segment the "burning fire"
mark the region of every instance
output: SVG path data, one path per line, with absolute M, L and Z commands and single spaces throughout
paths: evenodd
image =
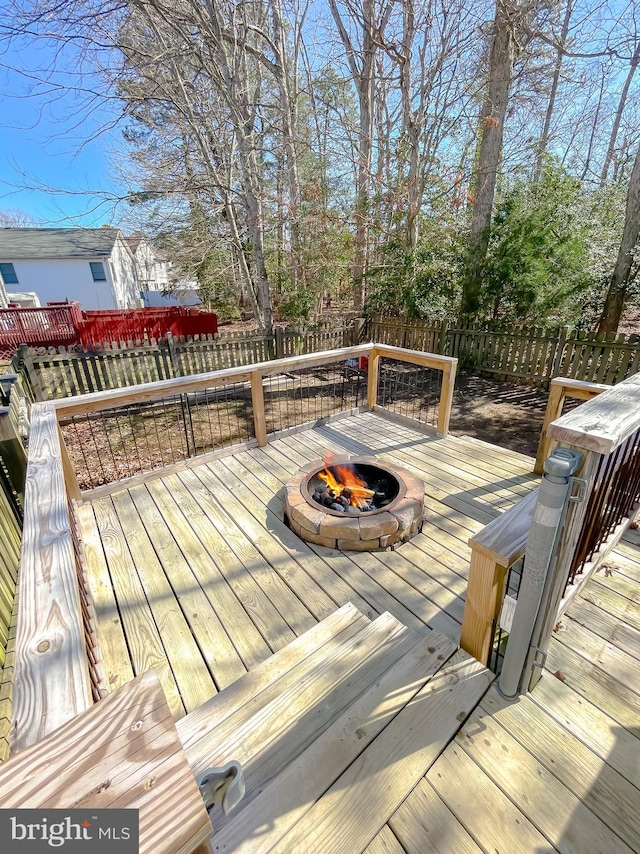
M 324 461 L 326 466 L 324 471 L 318 473 L 318 477 L 326 483 L 330 494 L 333 498 L 337 498 L 344 493 L 350 504 L 355 507 L 360 508 L 365 504 L 375 495 L 375 491 L 368 488 L 366 482 L 357 475 L 352 465 L 339 465 L 331 463 L 331 459 L 328 455 Z

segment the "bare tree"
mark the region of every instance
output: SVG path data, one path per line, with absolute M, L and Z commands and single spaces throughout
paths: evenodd
M 337 0 L 329 0 L 329 6 L 346 53 L 346 57 L 356 90 L 359 102 L 357 169 L 355 210 L 354 261 L 353 265 L 354 309 L 361 310 L 364 298 L 364 286 L 368 249 L 368 228 L 371 175 L 375 117 L 374 108 L 376 85 L 376 60 L 394 4 L 394 0 L 383 0 L 380 10 L 376 9 L 376 0 L 363 0 L 361 7 L 346 1 L 343 14 L 339 9 Z
M 636 254 L 640 232 L 640 146 L 637 151 L 628 186 L 623 233 L 615 266 L 609 284 L 598 328 L 598 332 L 616 332 L 622 315 L 630 286 L 637 272 Z
M 574 0 L 566 0 L 564 17 L 559 38 L 555 48 L 556 53 L 551 83 L 543 127 L 537 147 L 534 175 L 535 182 L 539 181 L 545 156 L 548 148 L 551 124 L 555 109 L 561 72 L 565 54 L 571 18 L 574 6 Z
M 618 103 L 600 176 L 600 187 L 604 186 L 607 180 L 608 173 L 613 159 L 623 114 L 627 101 L 632 82 L 640 62 L 640 38 L 636 44 L 635 50 L 631 58 L 628 72 L 619 97 Z
M 19 209 L 8 208 L 0 211 L 0 228 L 34 227 L 43 226 L 42 221 Z
M 477 161 L 472 188 L 473 197 L 468 252 L 468 267 L 464 283 L 460 314 L 464 316 L 474 316 L 479 309 L 483 267 L 488 245 L 490 224 L 498 170 L 501 156 L 505 119 L 507 112 L 516 52 L 516 31 L 522 10 L 516 0 L 496 0 L 496 6 L 489 63 L 486 95 L 480 115 Z

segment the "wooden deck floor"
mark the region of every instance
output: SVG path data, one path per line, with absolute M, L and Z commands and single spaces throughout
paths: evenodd
M 372 414 L 361 414 L 275 441 L 266 447 L 224 457 L 100 499 L 79 508 L 88 565 L 97 608 L 108 681 L 114 688 L 150 667 L 156 668 L 177 719 L 349 601 L 371 619 L 386 611 L 414 630 L 436 629 L 458 640 L 464 605 L 469 559 L 468 539 L 499 512 L 521 498 L 536 482 L 529 458 L 468 439 L 436 439 Z M 301 465 L 323 456 L 327 452 L 378 455 L 410 468 L 426 482 L 426 520 L 423 533 L 394 552 L 342 553 L 302 543 L 282 522 L 281 487 Z
M 450 823 L 425 817 L 442 813 L 455 816 L 455 835 L 464 827 L 466 847 L 458 843 L 458 835 L 447 836 L 438 851 L 494 851 L 624 852 L 640 852 L 640 601 L 640 536 L 630 530 L 611 556 L 608 566 L 595 575 L 562 619 L 552 641 L 544 676 L 532 693 L 512 703 L 502 699 L 494 685 L 419 786 L 388 825 L 401 847 L 391 851 L 426 852 L 434 833 L 449 833 Z M 436 802 L 439 813 L 428 812 Z
M 115 687 L 153 666 L 158 672 L 175 719 L 185 715 L 349 601 L 371 620 L 385 611 L 422 635 L 431 627 L 458 640 L 468 569 L 468 537 L 535 486 L 531 459 L 467 438 L 434 439 L 367 412 L 277 440 L 267 447 L 217 459 L 79 507 L 87 563 L 99 621 L 98 631 L 109 683 Z M 570 608 L 552 642 L 545 675 L 533 694 L 507 704 L 492 686 L 449 745 L 367 847 L 367 852 L 559 851 L 563 852 L 640 851 L 640 572 L 639 534 L 630 531 L 612 557 L 612 570 L 602 570 Z M 300 465 L 322 456 L 327 449 L 336 453 L 377 454 L 411 469 L 425 481 L 427 521 L 421 534 L 394 552 L 344 554 L 302 543 L 284 526 L 279 488 Z

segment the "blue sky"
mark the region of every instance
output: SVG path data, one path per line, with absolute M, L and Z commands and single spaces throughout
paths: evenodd
M 79 98 L 71 89 L 55 93 L 45 91 L 11 68 L 21 68 L 32 72 L 49 64 L 52 55 L 50 46 L 40 44 L 39 48 L 25 45 L 15 46 L 0 57 L 3 66 L 0 70 L 0 211 L 17 210 L 42 221 L 46 225 L 96 227 L 106 223 L 118 223 L 118 211 L 110 204 L 103 204 L 101 193 L 117 194 L 120 190 L 109 161 L 110 152 L 118 148 L 120 136 L 118 131 L 100 131 L 112 117 L 105 105 L 80 119 L 83 112 Z M 57 78 L 60 84 L 73 84 L 73 78 L 63 72 Z

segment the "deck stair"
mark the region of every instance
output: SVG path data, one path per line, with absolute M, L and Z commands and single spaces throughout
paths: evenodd
M 420 636 L 386 612 L 372 622 L 351 604 L 347 604 L 175 724 L 194 775 L 236 759 L 242 764 L 246 783 L 246 796 L 234 812 L 225 817 L 217 805 L 210 814 L 215 831 L 210 842 L 214 851 L 267 852 L 317 851 L 356 854 L 366 849 L 436 760 L 489 687 L 493 675 L 459 649 L 453 640 L 435 631 Z

